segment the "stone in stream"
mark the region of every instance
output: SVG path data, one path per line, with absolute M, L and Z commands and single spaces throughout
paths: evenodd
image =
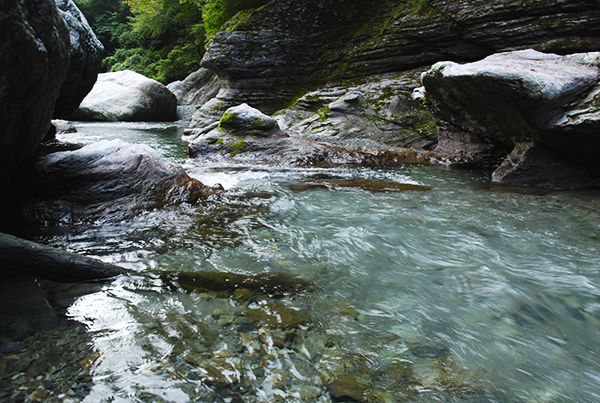
M 393 192 L 416 191 L 426 191 L 431 190 L 429 187 L 421 185 L 401 183 L 374 179 L 356 178 L 354 179 L 331 180 L 322 182 L 315 182 L 292 184 L 291 183 L 290 188 L 295 191 L 301 191 L 322 188 L 333 190 L 351 190 L 355 189 L 374 192 Z
M 305 138 L 291 137 L 280 129 L 275 119 L 245 104 L 229 108 L 222 113 L 220 120 L 208 124 L 209 120 L 203 129 L 186 129 L 184 138 L 189 142 L 189 156 L 209 162 L 225 161 L 246 164 L 260 163 L 292 166 L 325 167 L 342 165 L 383 166 L 395 166 L 407 164 L 428 164 L 430 155 L 412 150 L 406 150 L 397 152 L 384 150 L 355 151 L 327 143 L 312 141 Z M 210 103 L 202 108 L 209 107 Z
M 204 291 L 227 292 L 238 298 L 248 299 L 259 294 L 267 295 L 271 297 L 280 297 L 285 295 L 302 293 L 311 290 L 314 286 L 311 282 L 283 273 L 263 273 L 252 275 L 248 275 L 239 273 L 223 272 L 200 272 L 168 273 L 161 275 L 162 280 L 169 286 L 177 288 L 180 287 L 185 290 L 190 291 Z
M 177 119 L 177 97 L 162 84 L 130 70 L 121 71 L 99 74 L 98 79 L 91 91 L 84 99 L 77 110 L 70 116 L 70 120 L 99 121 L 172 121 Z
M 332 399 L 337 402 L 362 402 L 366 401 L 366 392 L 368 385 L 357 377 L 353 375 L 345 374 L 336 378 L 329 388 L 329 393 Z

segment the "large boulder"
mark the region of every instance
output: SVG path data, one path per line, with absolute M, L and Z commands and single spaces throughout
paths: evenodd
M 156 151 L 147 146 L 130 144 L 119 140 L 104 140 L 74 151 L 62 151 L 38 157 L 34 169 L 23 181 L 25 192 L 23 212 L 27 220 L 35 224 L 62 224 L 101 220 L 118 220 L 133 216 L 141 211 L 184 202 L 192 203 L 209 195 L 211 190 L 187 175 L 181 167 L 164 161 Z
M 218 78 L 214 73 L 204 68 L 200 68 L 200 69 L 192 73 L 182 81 L 175 81 L 167 85 L 167 88 L 174 93 L 178 101 L 178 105 L 189 105 L 200 106 L 204 104 L 218 93 L 220 86 Z
M 90 91 L 96 81 L 98 73 L 100 72 L 104 49 L 102 44 L 96 37 L 85 17 L 72 0 L 55 0 L 61 16 L 68 26 L 70 39 L 70 61 L 66 77 L 62 84 L 61 91 L 56 103 L 54 114 L 54 118 L 66 118 L 75 111 L 81 102 Z
M 55 104 L 66 76 L 69 64 L 70 46 L 69 31 L 53 0 L 3 0 L 0 4 L 0 187 L 6 195 L 7 188 L 13 177 L 21 168 L 23 161 L 32 156 L 47 133 L 50 126 Z M 4 196 L 1 203 L 8 202 Z
M 600 147 L 600 88 L 600 51 L 562 56 L 529 50 L 495 54 L 475 63 L 461 64 L 450 62 L 435 63 L 422 77 L 427 105 L 440 122 L 438 154 L 452 163 L 497 167 L 502 158 L 506 157 L 493 177 L 496 182 L 564 188 L 576 188 L 596 185 L 597 181 L 591 177 L 600 177 L 597 154 Z
M 92 90 L 81 103 L 78 109 L 69 118 L 73 120 L 96 121 L 172 121 L 177 119 L 177 99 L 173 93 L 160 83 L 130 70 L 100 74 Z

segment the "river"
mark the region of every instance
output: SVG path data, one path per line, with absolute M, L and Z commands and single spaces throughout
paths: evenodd
M 182 128 L 173 123 L 75 123 L 79 132 L 59 135 L 59 141 L 80 145 L 103 139 L 120 138 L 131 143 L 145 143 L 160 151 L 165 159 L 182 164 L 190 175 L 209 185 L 221 183 L 225 189 L 224 202 L 177 206 L 146 213 L 126 222 L 111 222 L 109 218 L 98 224 L 44 232 L 38 240 L 138 271 L 140 276 L 122 276 L 109 283 L 60 286 L 41 281 L 10 280 L 2 285 L 2 324 L 10 323 L 18 338 L 3 343 L 0 365 L 2 400 L 18 397 L 54 402 L 331 402 L 335 392 L 375 402 L 506 402 L 524 403 L 599 402 L 600 394 L 600 192 L 560 192 L 492 186 L 486 173 L 436 167 L 416 166 L 384 170 L 361 168 L 301 169 L 261 166 L 202 166 L 186 157 L 186 146 L 180 139 Z M 160 273 L 232 273 L 238 275 L 281 274 L 305 286 L 281 296 L 239 289 L 230 293 L 168 283 Z M 431 191 L 391 193 L 295 188 L 293 184 L 331 179 L 369 178 L 429 186 Z M 17 304 L 30 305 L 36 313 L 8 311 Z

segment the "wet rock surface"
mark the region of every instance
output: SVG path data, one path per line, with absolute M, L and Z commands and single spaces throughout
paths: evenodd
M 431 189 L 427 186 L 412 184 L 401 183 L 372 179 L 367 179 L 355 178 L 357 179 L 334 180 L 319 182 L 293 184 L 289 187 L 295 191 L 299 191 L 322 188 L 333 190 L 359 190 L 375 192 L 393 192 L 416 191 L 427 191 Z
M 600 68 L 600 53 L 594 52 L 563 56 L 542 53 L 532 50 L 495 54 L 477 62 L 463 65 L 451 62 L 439 62 L 422 76 L 428 106 L 440 122 L 439 143 L 435 152 L 451 164 L 497 167 L 502 156 L 508 155 L 500 170 L 495 172 L 493 179 L 501 183 L 562 188 L 567 189 L 596 186 L 596 181 L 591 177 L 599 175 L 596 152 L 600 144 L 594 134 L 600 126 L 600 108 L 595 101 L 600 90 L 598 75 Z
M 73 120 L 96 121 L 172 121 L 177 119 L 177 97 L 163 85 L 138 73 L 128 70 L 123 71 L 100 74 L 90 93 L 83 100 L 76 111 L 69 118 Z
M 107 141 L 105 140 L 74 151 L 63 151 L 49 154 L 38 158 L 34 168 L 25 181 L 23 212 L 27 220 L 34 223 L 63 224 L 100 220 L 117 220 L 137 214 L 143 211 L 183 202 L 193 203 L 208 196 L 212 191 L 187 175 L 181 167 L 165 162 L 156 151 L 147 146 L 130 144 L 119 140 Z

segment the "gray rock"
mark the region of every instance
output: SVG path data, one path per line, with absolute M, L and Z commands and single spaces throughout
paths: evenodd
M 167 85 L 167 88 L 174 93 L 178 101 L 178 105 L 192 105 L 201 106 L 211 99 L 216 96 L 219 91 L 220 87 L 218 78 L 215 74 L 204 68 L 200 68 L 197 72 L 192 73 L 182 81 L 176 81 Z
M 32 156 L 49 130 L 56 100 L 66 76 L 69 63 L 70 47 L 69 31 L 53 0 L 6 0 L 0 4 L 0 128 L 0 189 L 6 189 L 13 177 L 21 168 L 23 161 Z
M 37 224 L 64 224 L 100 220 L 118 220 L 132 216 L 142 211 L 183 202 L 194 202 L 209 195 L 211 191 L 196 180 L 189 177 L 181 167 L 165 162 L 156 151 L 147 146 L 131 144 L 118 140 L 97 142 L 75 151 L 57 152 L 38 158 L 34 169 L 27 180 L 31 191 L 23 205 L 24 216 L 30 221 Z
M 557 158 L 581 168 L 567 170 L 580 179 L 588 175 L 581 172 L 586 170 L 596 176 L 600 176 L 600 167 L 597 163 L 597 151 L 600 146 L 600 137 L 593 135 L 600 130 L 600 105 L 597 101 L 600 90 L 600 53 L 596 52 L 563 56 L 542 53 L 532 50 L 525 50 L 492 55 L 478 62 L 461 65 L 453 62 L 438 62 L 422 76 L 427 104 L 439 122 L 439 142 L 436 152 L 451 163 L 498 166 L 498 156 L 505 156 L 515 149 L 508 158 L 521 163 L 505 163 L 503 171 L 494 175 L 494 180 L 518 185 L 520 177 L 525 185 L 535 185 L 534 172 L 539 171 L 539 186 L 565 188 L 565 179 L 559 174 L 555 186 L 544 170 L 557 165 Z M 572 180 L 573 187 L 586 187 L 582 180 Z M 527 175 L 518 174 L 514 170 L 527 170 Z M 508 165 L 512 173 L 508 175 Z
M 268 114 L 286 107 L 303 91 L 311 91 L 334 79 L 354 78 L 400 71 L 445 60 L 474 61 L 496 52 L 534 47 L 538 49 L 566 53 L 600 50 L 600 8 L 597 0 L 551 1 L 499 0 L 491 3 L 480 0 L 448 1 L 437 0 L 408 2 L 400 0 L 273 0 L 261 8 L 241 13 L 227 24 L 226 28 L 211 39 L 201 65 L 217 74 L 227 92 L 222 93 L 222 101 L 235 105 L 246 102 Z
M 359 85 L 354 81 L 336 83 L 308 93 L 299 98 L 295 105 L 274 115 L 282 129 L 291 135 L 319 141 L 324 141 L 354 149 L 391 148 L 410 147 L 426 149 L 433 149 L 437 141 L 436 127 L 432 116 L 422 104 L 412 98 L 412 91 L 421 84 L 418 78 L 423 69 L 417 69 L 398 74 L 376 75 L 363 78 Z
M 241 104 L 227 109 L 221 118 L 218 127 L 221 130 L 225 130 L 238 135 L 249 135 L 263 137 L 270 137 L 276 134 L 282 134 L 276 120 L 270 116 L 264 114 L 257 109 L 253 108 L 246 104 Z
M 57 134 L 62 133 L 76 133 L 77 131 L 76 127 L 70 122 L 65 120 L 56 119 L 51 121 L 53 126 L 55 127 L 55 130 Z
M 72 0 L 55 0 L 60 14 L 68 26 L 71 46 L 69 68 L 65 79 L 62 84 L 61 91 L 56 103 L 54 114 L 54 118 L 66 118 L 73 113 L 92 88 L 100 71 L 104 52 L 104 48 L 102 44 L 96 37 L 84 16 Z
M 163 85 L 136 72 L 126 70 L 117 72 L 99 74 L 98 79 L 92 90 L 82 102 L 78 109 L 71 115 L 70 119 L 75 120 L 124 121 L 171 121 L 177 119 L 177 97 Z

